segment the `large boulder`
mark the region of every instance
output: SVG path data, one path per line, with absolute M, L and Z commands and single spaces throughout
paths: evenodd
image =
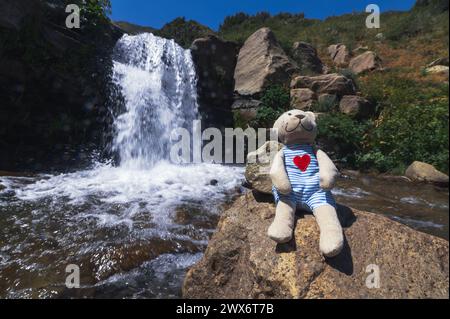
M 300 70 L 301 74 L 306 74 L 310 73 L 321 74 L 324 72 L 324 66 L 321 60 L 318 55 L 317 50 L 310 44 L 303 42 L 295 42 L 292 49 L 292 56 L 298 66 Z
M 262 28 L 249 37 L 239 52 L 238 60 L 234 76 L 235 80 L 235 91 L 242 96 L 258 96 L 267 88 L 272 85 L 288 85 L 292 75 L 298 72 L 298 68 L 295 63 L 288 57 L 279 44 L 272 31 L 267 28 Z
M 335 44 L 328 47 L 328 52 L 335 65 L 339 67 L 347 67 L 351 58 L 351 54 L 347 47 L 343 44 Z
M 222 40 L 212 34 L 204 38 L 196 39 L 191 46 L 192 57 L 195 64 L 198 77 L 198 99 L 201 113 L 206 126 L 222 127 L 232 124 L 231 106 L 233 103 L 234 81 L 234 71 L 237 63 L 238 45 L 232 42 Z
M 408 167 L 405 173 L 405 176 L 414 181 L 421 182 L 425 182 L 437 184 L 445 186 L 449 186 L 449 176 L 439 171 L 433 166 L 429 164 L 417 161 L 416 161 Z
M 277 153 L 283 146 L 282 144 L 275 141 L 270 141 L 261 146 L 257 151 L 249 153 L 247 157 L 247 163 L 245 175 L 248 186 L 254 190 L 262 194 L 272 194 L 272 182 L 270 177 L 270 173 L 271 163 L 274 157 Z
M 347 95 L 342 98 L 340 102 L 339 108 L 341 113 L 357 118 L 365 118 L 369 117 L 374 114 L 375 110 L 374 105 L 364 98 L 359 96 L 351 95 Z
M 332 73 L 334 74 L 329 74 L 317 76 L 299 76 L 294 78 L 291 83 L 291 89 L 296 89 L 307 88 L 313 91 L 318 95 L 325 94 L 333 94 L 339 96 L 352 95 L 356 95 L 356 88 L 355 84 L 352 79 L 348 78 L 343 75 Z
M 305 110 L 310 110 L 317 99 L 316 95 L 311 89 L 307 88 L 302 88 L 298 89 L 292 89 L 290 94 L 291 96 L 291 107 L 296 109 Z
M 258 202 L 252 193 L 247 193 L 235 201 L 231 208 L 222 214 L 217 230 L 213 236 L 202 260 L 188 271 L 183 288 L 183 298 L 244 299 L 255 298 L 296 299 L 301 298 L 326 299 L 357 298 L 449 298 L 449 245 L 448 241 L 416 231 L 380 215 L 339 207 L 339 216 L 345 229 L 346 242 L 344 250 L 338 257 L 328 260 L 323 258 L 319 251 L 319 229 L 315 220 L 310 215 L 298 215 L 294 240 L 287 244 L 278 245 L 267 236 L 267 230 L 274 217 L 275 208 L 273 204 Z M 371 281 L 379 274 L 379 287 L 374 287 L 375 281 Z
M 374 52 L 372 51 L 368 51 L 354 58 L 350 61 L 349 68 L 356 74 L 382 69 L 382 62 L 378 55 Z

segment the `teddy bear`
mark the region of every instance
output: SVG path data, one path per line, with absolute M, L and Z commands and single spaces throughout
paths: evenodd
M 298 110 L 292 110 L 281 115 L 274 124 L 274 130 L 278 132 L 279 141 L 285 146 L 276 154 L 271 166 L 270 175 L 273 185 L 273 191 L 276 203 L 276 212 L 274 220 L 268 231 L 268 236 L 276 242 L 282 244 L 292 240 L 295 221 L 295 214 L 297 209 L 302 209 L 313 213 L 320 229 L 320 251 L 326 257 L 331 258 L 339 255 L 343 248 L 344 242 L 343 231 L 336 210 L 336 204 L 331 191 L 334 186 L 339 173 L 335 165 L 325 152 L 316 148 L 315 141 L 318 133 L 315 113 Z

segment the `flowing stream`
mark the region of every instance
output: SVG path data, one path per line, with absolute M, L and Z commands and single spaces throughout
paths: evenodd
M 125 99 L 125 110 L 115 118 L 113 149 L 120 159 L 118 164 L 94 163 L 90 169 L 62 175 L 28 175 L 0 174 L 0 298 L 175 298 L 180 297 L 181 285 L 187 268 L 199 260 L 216 225 L 222 206 L 232 199 L 243 179 L 243 168 L 209 164 L 187 165 L 174 165 L 169 161 L 170 133 L 173 129 L 182 127 L 192 131 L 192 121 L 199 118 L 196 93 L 196 75 L 190 52 L 171 41 L 148 34 L 125 36 L 116 45 L 113 80 Z M 438 190 L 431 186 L 398 183 L 366 177 L 342 179 L 334 192 L 339 202 L 357 208 L 383 214 L 417 229 L 448 239 L 448 190 Z M 80 269 L 80 289 L 68 289 L 66 279 L 74 265 Z

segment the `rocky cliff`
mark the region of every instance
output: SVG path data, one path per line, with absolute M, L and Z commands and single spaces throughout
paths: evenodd
M 191 298 L 331 298 L 449 298 L 449 245 L 447 241 L 415 231 L 385 217 L 344 207 L 339 207 L 339 217 L 345 229 L 346 245 L 342 254 L 334 259 L 327 260 L 322 257 L 318 250 L 319 230 L 313 216 L 298 214 L 294 240 L 284 245 L 277 245 L 267 237 L 266 232 L 271 222 L 275 209 L 273 204 L 248 193 L 238 199 L 230 209 L 223 213 L 218 228 L 211 241 L 203 259 L 188 272 L 183 289 L 183 297 Z
M 65 1 L 14 0 L 0 0 L 0 149 L 0 166 L 5 170 L 20 169 L 40 169 L 44 166 L 48 169 L 56 165 L 80 164 L 93 148 L 101 143 L 105 126 L 108 122 L 105 118 L 108 114 L 106 103 L 109 93 L 108 81 L 112 64 L 110 55 L 117 40 L 122 34 L 120 30 L 105 20 L 95 20 L 82 16 L 81 29 L 67 29 L 66 24 Z

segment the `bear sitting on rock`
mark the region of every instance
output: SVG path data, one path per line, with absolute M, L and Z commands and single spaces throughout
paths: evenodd
M 283 149 L 277 153 L 271 167 L 270 176 L 272 180 L 274 197 L 277 204 L 275 218 L 268 231 L 269 237 L 278 243 L 286 243 L 292 239 L 295 222 L 295 211 L 299 208 L 313 213 L 319 226 L 321 234 L 320 239 L 320 250 L 325 257 L 335 257 L 341 252 L 344 244 L 344 237 L 342 228 L 336 212 L 336 204 L 331 191 L 339 174 L 338 170 L 326 153 L 315 147 L 315 140 L 317 136 L 317 127 L 314 113 L 297 110 L 293 110 L 283 114 L 274 124 L 274 129 L 278 131 L 279 141 L 284 144 Z

